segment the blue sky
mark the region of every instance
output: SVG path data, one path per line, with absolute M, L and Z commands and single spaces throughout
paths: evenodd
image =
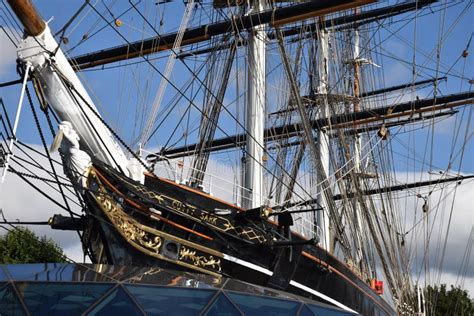
M 415 80 L 421 80 L 435 76 L 437 43 L 441 31 L 446 39 L 441 47 L 440 56 L 439 76 L 444 75 L 448 68 L 451 68 L 448 80 L 439 84 L 440 95 L 444 95 L 469 90 L 469 84 L 464 80 L 458 79 L 463 73 L 466 78 L 472 77 L 473 64 L 463 58 L 455 63 L 465 47 L 472 33 L 469 15 L 472 19 L 472 11 L 467 11 L 458 22 L 459 14 L 467 7 L 462 3 L 447 10 L 446 17 L 438 13 L 418 17 L 416 23 L 403 21 L 392 24 L 384 23 L 377 35 L 384 39 L 380 51 L 383 55 L 380 61 L 385 82 L 379 85 L 383 87 L 413 81 L 411 65 L 395 59 L 401 59 L 407 62 L 413 60 L 412 38 L 416 37 L 417 52 L 415 58 L 420 66 Z M 100 71 L 94 70 L 82 73 L 96 95 L 99 108 L 108 120 L 128 142 L 132 142 L 134 133 L 140 129 L 133 126 L 143 114 L 137 114 L 146 103 L 147 107 L 152 102 L 161 75 L 151 72 L 146 62 L 136 66 L 123 67 Z M 145 35 L 140 34 L 137 29 L 141 30 L 142 22 L 132 9 L 122 17 L 123 25 L 115 31 L 111 28 L 106 28 L 73 50 L 69 55 L 76 56 L 83 53 L 113 46 L 123 42 L 116 32 L 117 30 L 130 41 L 156 34 L 152 29 L 145 28 Z M 54 30 L 61 28 L 71 15 L 80 5 L 82 1 L 34 1 L 45 19 L 54 17 L 49 26 Z M 144 11 L 152 23 L 163 9 L 167 17 L 160 33 L 176 30 L 184 7 L 183 3 L 173 3 L 157 6 L 150 1 L 145 2 L 147 7 Z M 105 24 L 92 10 L 77 27 L 74 23 L 67 33 L 70 41 L 69 47 L 73 47 L 93 26 L 101 27 Z M 443 150 L 451 140 L 451 135 L 444 130 L 436 133 L 433 161 L 433 165 L 442 166 L 447 160 L 448 151 Z M 187 103 L 182 100 L 182 104 L 162 126 L 160 136 L 153 139 L 149 146 L 156 147 L 162 145 L 176 121 L 184 113 Z M 177 60 L 171 80 L 180 88 L 190 76 L 190 72 Z M 18 97 L 17 87 L 1 89 L 2 97 L 9 108 L 15 108 Z M 19 135 L 25 142 L 38 142 L 34 125 L 26 124 L 21 130 Z M 130 8 L 128 2 L 120 1 L 111 8 L 112 13 L 116 16 Z M 17 76 L 12 65 L 7 71 L 2 71 L 2 81 L 15 80 Z M 166 108 L 165 104 L 176 91 L 169 85 L 161 109 Z M 474 162 L 467 161 L 461 166 L 464 172 L 474 172 Z M 199 113 L 192 108 L 190 118 L 193 127 L 197 126 Z M 432 87 L 418 91 L 420 98 L 433 96 Z M 418 132 L 416 142 L 425 143 L 427 135 Z M 158 69 L 163 70 L 166 58 L 154 62 Z M 235 92 L 231 91 L 225 96 L 228 102 L 235 99 Z M 29 111 L 23 111 L 22 121 L 30 122 Z M 105 11 L 99 1 L 98 10 L 110 19 L 110 14 Z M 449 130 L 449 126 L 454 124 L 453 120 L 448 120 L 442 127 Z M 136 86 L 140 86 L 146 98 L 138 94 Z M 232 121 L 228 115 L 224 114 L 222 122 Z M 198 97 L 195 102 L 199 107 L 202 103 L 202 97 Z M 244 52 L 237 54 L 242 65 Z M 192 60 L 186 60 L 186 64 L 192 67 Z M 149 86 L 149 90 L 143 90 L 143 86 Z M 403 166 L 399 166 L 397 170 L 403 170 Z M 421 15 L 429 13 L 426 9 Z M 411 98 L 405 94 L 405 100 Z M 230 134 L 234 131 L 226 129 Z M 224 129 L 227 124 L 221 124 Z

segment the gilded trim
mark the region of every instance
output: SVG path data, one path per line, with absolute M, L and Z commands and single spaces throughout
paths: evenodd
M 129 216 L 122 210 L 121 205 L 114 201 L 105 191 L 99 181 L 100 193 L 91 193 L 91 195 L 104 213 L 120 234 L 128 243 L 138 250 L 146 254 L 162 260 L 174 263 L 181 266 L 218 277 L 220 277 L 221 267 L 221 263 L 219 258 L 223 258 L 223 254 L 214 250 L 188 241 L 149 227 L 140 223 L 136 220 Z M 161 254 L 162 247 L 165 240 L 169 240 L 174 241 L 180 244 L 180 252 L 177 260 L 171 259 Z M 185 254 L 181 249 L 187 249 Z M 96 175 L 92 172 L 92 176 Z
M 219 216 L 217 216 L 207 211 L 187 203 L 182 202 L 178 200 L 163 194 L 158 194 L 149 190 L 145 186 L 137 185 L 127 182 L 128 185 L 138 192 L 153 200 L 163 207 L 195 221 L 197 221 L 215 229 L 250 241 L 261 243 L 265 243 L 268 239 L 262 234 L 260 234 L 250 227 L 240 226 L 235 226 L 226 218 Z
M 192 250 L 183 246 L 182 246 L 180 250 L 179 259 L 182 260 L 188 260 L 192 262 L 195 266 L 203 267 L 204 268 L 209 266 L 216 270 L 220 272 L 221 268 L 220 259 L 216 259 L 211 255 L 209 256 L 197 255 L 195 250 Z

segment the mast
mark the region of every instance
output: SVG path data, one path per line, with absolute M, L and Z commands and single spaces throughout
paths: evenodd
M 360 100 L 359 101 L 360 93 L 360 65 L 359 61 L 360 57 L 360 41 L 359 32 L 357 27 L 357 23 L 354 24 L 354 44 L 353 59 L 354 73 L 353 94 L 354 98 L 353 107 L 353 112 L 357 113 L 361 111 Z M 361 262 L 362 260 L 362 227 L 361 222 L 362 218 L 361 213 L 361 207 L 357 198 L 353 198 L 354 224 L 356 228 L 355 248 L 355 254 L 354 258 L 358 267 L 362 269 L 363 266 Z M 355 183 L 353 184 L 354 190 L 360 186 L 359 179 L 356 175 L 361 173 L 361 151 L 362 143 L 360 134 L 356 132 L 354 135 L 354 171 L 355 173 L 352 179 Z M 358 9 L 354 8 L 355 14 L 358 14 Z M 355 125 L 353 129 L 357 130 L 357 125 Z M 365 270 L 360 272 L 366 272 Z
M 321 28 L 319 32 L 318 62 L 319 84 L 318 90 L 323 97 L 319 118 L 323 120 L 329 116 L 329 108 L 327 95 L 328 93 L 328 52 L 329 36 L 328 32 L 325 28 Z M 320 230 L 320 246 L 330 252 L 329 214 L 329 205 L 325 198 L 324 189 L 322 185 L 317 186 L 317 202 L 321 208 L 317 213 L 317 225 Z M 318 144 L 317 142 L 319 157 L 316 158 L 321 160 L 320 169 L 316 171 L 317 173 L 316 177 L 318 185 L 320 184 L 326 181 L 329 170 L 330 163 L 329 156 L 329 135 L 324 130 L 319 129 L 317 134 Z
M 242 206 L 249 209 L 258 207 L 262 205 L 261 197 L 263 196 L 263 185 L 264 123 L 266 90 L 265 79 L 265 53 L 266 49 L 264 25 L 260 24 L 251 29 L 249 33 L 248 58 L 248 77 L 247 100 L 246 116 L 247 120 L 246 127 L 248 136 L 246 146 L 246 156 L 244 160 L 245 166 L 242 200 Z M 249 10 L 259 12 L 264 10 L 264 0 L 254 0 Z
M 45 23 L 32 4 L 30 0 L 21 0 L 11 1 L 9 0 L 8 2 L 10 6 L 18 18 L 21 22 L 25 29 L 25 33 L 29 36 L 37 36 L 43 33 L 46 28 L 46 24 Z

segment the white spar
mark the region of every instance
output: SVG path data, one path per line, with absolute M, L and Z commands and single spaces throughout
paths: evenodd
M 113 138 L 109 130 L 99 117 L 97 109 L 81 82 L 52 35 L 47 25 L 43 32 L 36 36 L 27 36 L 20 44 L 17 51 L 19 59 L 25 63 L 29 62 L 33 71 L 33 76 L 39 81 L 46 100 L 57 114 L 61 121 L 70 122 L 75 131 L 79 134 L 81 150 L 124 173 L 136 180 L 143 181 L 143 167 L 137 173 L 135 168 L 131 168 L 131 165 L 137 165 L 135 159 L 128 160 L 122 149 Z M 132 174 L 129 169 L 135 170 Z M 69 89 L 68 85 L 74 87 Z

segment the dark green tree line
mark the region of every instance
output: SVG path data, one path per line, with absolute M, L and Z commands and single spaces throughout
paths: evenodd
M 452 315 L 463 316 L 470 316 L 474 315 L 474 300 L 469 297 L 469 292 L 458 287 L 454 287 L 452 284 L 450 289 L 448 291 L 446 284 L 442 284 L 439 286 L 428 286 L 425 291 L 425 296 L 427 303 L 427 315 L 440 316 Z
M 32 231 L 25 227 L 18 227 L 17 229 L 13 229 L 4 235 L 0 237 L 0 264 L 32 263 L 53 262 L 66 262 L 66 258 L 61 248 L 52 240 L 44 236 L 40 238 Z

